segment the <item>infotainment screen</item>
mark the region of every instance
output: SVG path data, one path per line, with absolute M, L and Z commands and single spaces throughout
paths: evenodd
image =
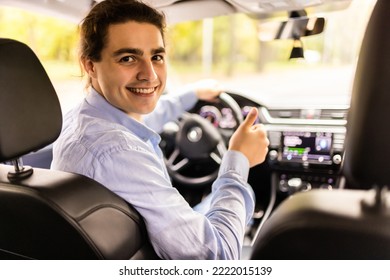
M 303 162 L 323 164 L 331 164 L 332 133 L 328 132 L 306 132 L 286 131 L 282 133 L 282 139 L 281 137 L 282 144 L 281 159 L 282 161 L 297 162 Z

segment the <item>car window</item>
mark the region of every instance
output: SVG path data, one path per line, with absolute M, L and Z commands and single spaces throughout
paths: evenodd
M 168 90 L 204 78 L 214 78 L 219 80 L 229 89 L 244 92 L 269 107 L 288 105 L 301 106 L 303 101 L 309 105 L 328 104 L 348 105 L 355 65 L 364 29 L 375 1 L 371 0 L 354 0 L 346 10 L 326 13 L 326 27 L 322 34 L 302 38 L 305 59 L 288 59 L 293 45 L 293 40 L 283 40 L 261 41 L 265 27 L 264 21 L 242 14 L 238 14 L 188 22 L 184 22 L 169 26 L 167 40 L 170 70 Z M 9 7 L 0 7 L 0 27 L 3 37 L 13 38 L 27 43 L 38 55 L 52 80 L 59 95 L 64 113 L 68 110 L 84 96 L 84 89 L 77 59 L 77 22 L 66 19 Z
M 56 89 L 60 99 L 63 111 L 67 111 L 76 102 L 82 98 L 82 86 L 80 83 L 80 72 L 76 58 L 77 40 L 77 23 L 62 18 L 58 18 L 37 12 L 24 9 L 9 7 L 0 7 L 0 23 L 1 37 L 14 39 L 25 43 L 31 47 L 40 59 Z
M 352 2 L 347 9 L 319 15 L 327 18 L 324 33 L 308 37 L 302 37 L 305 59 L 289 59 L 293 44 L 293 40 L 260 40 L 264 36 L 266 24 L 261 21 L 242 14 L 221 17 L 195 22 L 177 24 L 171 31 L 172 40 L 181 41 L 172 50 L 172 56 L 171 63 L 177 83 L 189 82 L 195 78 L 214 77 L 222 81 L 230 87 L 256 98 L 262 103 L 270 107 L 277 106 L 300 106 L 307 101 L 312 106 L 320 106 L 324 104 L 348 106 L 350 99 L 351 87 L 355 68 L 362 38 L 367 22 L 375 1 L 357 1 Z M 187 30 L 197 30 L 190 32 L 197 35 L 185 38 Z

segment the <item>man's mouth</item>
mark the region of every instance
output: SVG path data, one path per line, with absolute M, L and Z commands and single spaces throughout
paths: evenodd
M 147 88 L 132 88 L 131 87 L 127 88 L 129 91 L 137 95 L 149 95 L 154 93 L 157 89 L 157 87 Z

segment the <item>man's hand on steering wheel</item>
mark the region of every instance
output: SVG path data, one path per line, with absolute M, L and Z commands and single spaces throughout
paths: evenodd
M 207 120 L 195 113 L 185 113 L 177 122 L 174 129 L 170 128 L 170 131 L 166 131 L 161 134 L 166 144 L 164 151 L 165 163 L 172 180 L 187 186 L 194 187 L 203 186 L 211 183 L 217 178 L 219 166 L 223 156 L 227 149 L 227 143 L 226 138 L 222 137 L 220 129 L 214 126 Z M 224 92 L 220 93 L 216 82 L 215 89 L 210 90 L 210 85 L 207 90 L 203 90 L 198 84 L 199 93 L 203 99 L 216 99 L 208 102 L 220 102 L 223 107 L 231 109 L 233 118 L 235 119 L 236 129 L 242 122 L 243 118 L 240 106 L 236 102 L 231 96 Z
M 199 100 L 208 101 L 212 102 L 216 100 L 219 95 L 223 92 L 221 86 L 217 80 L 209 79 L 204 79 L 206 80 L 201 80 L 194 83 L 192 85 L 194 88 L 195 93 Z

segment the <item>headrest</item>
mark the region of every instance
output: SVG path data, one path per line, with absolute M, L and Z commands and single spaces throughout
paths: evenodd
M 386 185 L 390 185 L 390 38 L 389 34 L 390 26 L 390 19 L 389 15 L 390 7 L 390 1 L 386 0 L 382 1 L 379 0 L 376 5 L 371 16 L 362 45 L 354 81 L 350 112 L 349 112 L 344 163 L 343 169 L 345 177 L 356 187 L 361 188 L 369 188 L 375 185 L 379 187 Z
M 0 162 L 14 159 L 33 151 L 40 149 L 53 142 L 59 135 L 61 131 L 62 121 L 62 115 L 59 101 L 54 88 L 42 65 L 31 49 L 26 45 L 17 41 L 0 38 Z

